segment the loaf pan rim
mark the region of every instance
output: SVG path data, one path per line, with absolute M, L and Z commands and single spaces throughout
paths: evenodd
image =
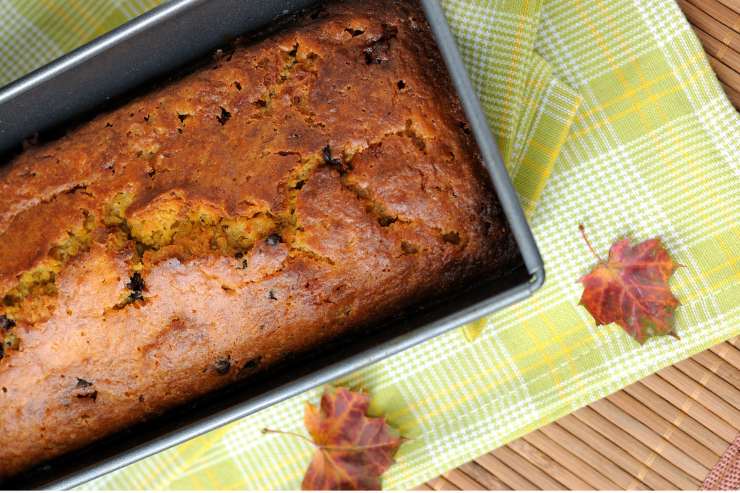
M 43 488 L 68 489 L 109 473 L 261 410 L 310 389 L 336 379 L 430 339 L 461 325 L 474 320 L 529 297 L 542 286 L 545 280 L 544 264 L 478 100 L 470 82 L 443 12 L 437 0 L 419 0 L 422 6 L 453 83 L 464 109 L 501 206 L 508 221 L 524 264 L 530 275 L 529 281 L 496 294 L 451 314 L 334 363 L 298 379 L 211 415 L 193 424 L 165 434 L 138 446 L 124 450 L 113 456 L 42 484 Z M 203 5 L 206 0 L 171 0 L 37 70 L 0 89 L 0 117 L 3 104 L 25 92 L 49 83 L 87 62 L 110 47 L 126 42 L 138 34 Z M 282 0 L 272 0 L 276 5 Z

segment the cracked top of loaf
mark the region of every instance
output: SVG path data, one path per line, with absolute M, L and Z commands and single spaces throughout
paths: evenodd
M 437 295 L 507 268 L 516 256 L 514 246 L 423 14 L 415 3 L 387 0 L 331 2 L 263 39 L 242 41 L 216 55 L 213 62 L 98 116 L 57 140 L 26 149 L 0 170 L 0 342 L 0 438 L 14 447 L 0 447 L 0 478 L 75 448 L 266 367 L 292 353 L 310 349 L 357 326 L 367 326 L 423 298 Z

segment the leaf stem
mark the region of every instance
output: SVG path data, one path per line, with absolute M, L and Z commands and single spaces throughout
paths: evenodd
M 585 232 L 585 228 L 583 224 L 579 224 L 579 230 L 583 238 L 589 249 L 594 256 L 599 262 L 603 262 L 603 260 L 596 252 L 588 238 Z
M 287 431 L 277 430 L 266 428 L 264 428 L 261 430 L 263 434 L 273 433 L 276 434 L 283 434 L 293 436 L 299 438 L 308 442 L 314 445 L 316 445 L 314 441 L 305 436 L 298 433 Z

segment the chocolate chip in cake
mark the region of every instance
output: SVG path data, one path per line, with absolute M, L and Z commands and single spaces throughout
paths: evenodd
M 131 276 L 129 282 L 124 286 L 131 291 L 123 301 L 115 305 L 113 308 L 117 310 L 121 309 L 128 305 L 137 301 L 143 301 L 144 299 L 143 292 L 146 288 L 143 278 L 139 272 L 134 272 Z M 138 250 L 138 244 L 137 242 L 137 252 Z
M 348 27 L 349 28 L 345 28 L 345 31 L 349 33 L 352 37 L 356 37 L 362 35 L 365 31 L 361 29 L 352 28 Z
M 8 330 L 16 326 L 16 325 L 15 321 L 7 317 L 7 315 L 3 314 L 4 315 L 0 315 L 0 329 Z
M 391 216 L 384 215 L 378 218 L 378 223 L 383 227 L 387 227 L 396 222 L 398 218 Z
M 336 168 L 341 173 L 339 174 L 344 174 L 352 168 L 348 163 L 343 163 L 341 159 L 333 157 L 331 148 L 328 143 L 322 150 L 322 154 L 323 160 L 325 165 Z
M 257 356 L 245 362 L 243 366 L 244 369 L 254 369 L 258 367 L 261 361 L 261 356 Z
M 225 358 L 221 358 L 216 361 L 214 365 L 215 371 L 220 375 L 224 375 L 228 373 L 231 367 L 231 360 L 229 355 Z
M 368 47 L 364 49 L 363 48 L 363 52 L 366 64 L 369 65 L 373 64 L 376 60 L 374 56 L 373 48 L 372 47 Z M 376 63 L 380 63 L 379 59 Z
M 130 290 L 136 292 L 140 292 L 144 290 L 145 286 L 143 278 L 139 272 L 134 272 L 130 278 L 130 282 L 125 285 Z
M 261 355 L 250 359 L 245 362 L 240 369 L 238 373 L 238 377 L 244 377 L 249 375 L 255 372 L 259 367 L 262 359 Z
M 81 378 L 77 377 L 77 383 L 75 387 L 76 388 L 83 388 L 90 387 L 94 384 L 93 383 Z
M 341 166 L 341 161 L 332 157 L 332 152 L 331 147 L 328 143 L 322 150 L 322 154 L 323 158 L 325 164 L 329 166 Z
M 240 270 L 244 270 L 248 268 L 248 263 L 247 259 L 243 258 L 244 256 L 244 252 L 240 251 L 238 251 L 234 254 L 236 259 L 241 261 L 237 266 L 236 268 Z
M 225 125 L 227 121 L 231 118 L 231 113 L 224 108 L 220 107 L 221 112 L 219 116 L 217 116 L 217 120 L 221 125 Z
M 472 132 L 467 122 L 462 121 L 458 121 L 458 126 L 466 135 L 470 135 Z
M 98 395 L 98 391 L 93 388 L 94 384 L 91 382 L 81 378 L 77 377 L 77 382 L 74 388 L 78 391 L 74 396 L 80 399 L 90 399 L 96 401 Z
M 144 300 L 143 293 L 140 291 L 132 291 L 127 298 L 127 303 L 132 303 L 136 301 L 140 301 Z
M 273 290 L 271 289 L 268 294 L 268 299 L 273 300 L 277 300 L 277 297 L 275 295 Z
M 279 234 L 275 233 L 273 233 L 268 236 L 267 237 L 265 241 L 270 246 L 275 246 L 282 242 L 282 238 Z
M 451 232 L 443 233 L 442 237 L 443 241 L 454 245 L 458 245 L 460 242 L 460 236 L 458 232 L 454 231 Z

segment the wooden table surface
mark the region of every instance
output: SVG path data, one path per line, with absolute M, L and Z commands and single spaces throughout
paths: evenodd
M 709 61 L 725 91 L 734 106 L 740 110 L 740 0 L 677 0 L 678 4 L 684 12 L 701 42 L 708 56 Z
M 423 490 L 598 489 L 698 489 L 706 475 L 740 431 L 740 336 L 663 370 L 628 387 L 426 483 L 417 488 Z M 709 61 L 731 102 L 740 110 L 740 0 L 677 0 L 707 52 Z

